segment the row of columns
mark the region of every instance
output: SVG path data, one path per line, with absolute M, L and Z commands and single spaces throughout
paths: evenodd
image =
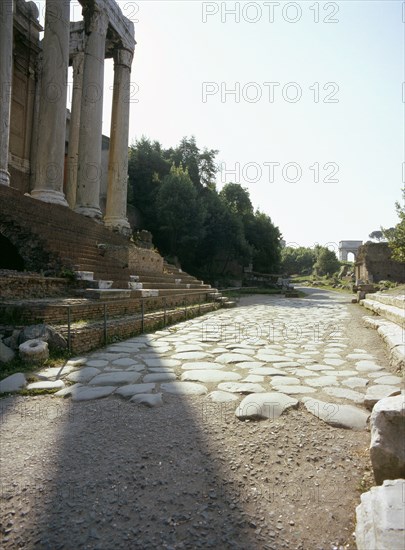
M 30 195 L 43 201 L 69 206 L 79 213 L 94 218 L 102 218 L 99 202 L 101 177 L 101 158 L 104 64 L 108 19 L 106 14 L 96 9 L 89 17 L 86 27 L 86 40 L 84 52 L 76 54 L 73 63 L 74 81 L 68 153 L 66 199 L 63 192 L 65 145 L 67 79 L 68 75 L 70 27 L 70 0 L 47 0 L 46 5 L 41 78 L 37 157 L 34 188 Z M 106 226 L 124 233 L 130 233 L 130 226 L 126 217 L 128 157 L 129 111 L 130 104 L 128 95 L 133 52 L 119 47 L 114 53 L 114 85 L 111 127 L 106 214 L 104 220 Z M 0 82 L 12 82 L 12 44 L 13 12 L 2 9 L 0 15 Z M 0 168 L 0 182 L 9 185 L 10 181 L 7 169 L 8 160 L 11 93 L 7 103 L 1 95 Z
M 0 3 L 0 184 L 10 185 L 10 175 L 8 171 L 9 138 L 10 132 L 11 96 L 13 45 L 13 28 L 14 6 L 13 0 L 2 0 Z

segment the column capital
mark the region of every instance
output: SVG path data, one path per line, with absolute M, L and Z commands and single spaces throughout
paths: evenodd
M 91 33 L 95 32 L 101 35 L 106 35 L 108 27 L 109 21 L 108 15 L 103 11 L 99 9 L 95 9 L 94 11 L 88 13 L 86 19 L 86 32 Z
M 115 66 L 124 66 L 130 69 L 131 69 L 134 54 L 132 51 L 122 48 L 117 48 L 114 52 L 114 62 Z

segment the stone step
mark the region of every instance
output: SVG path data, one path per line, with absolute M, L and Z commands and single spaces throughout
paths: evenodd
M 388 320 L 381 317 L 372 317 L 364 316 L 363 319 L 365 326 L 376 330 L 383 340 L 389 352 L 391 365 L 396 369 L 401 370 L 405 369 L 405 333 L 402 327 Z
M 145 275 L 141 275 L 137 272 L 136 276 L 138 281 L 148 283 L 165 283 L 163 282 L 172 283 L 176 283 L 177 280 L 181 283 L 204 284 L 203 282 L 198 280 L 192 276 L 184 277 L 169 275 L 159 274 L 161 275 L 150 275 L 152 274 Z
M 94 279 L 94 272 L 92 271 L 74 271 L 75 275 L 78 280 L 91 281 L 95 280 Z
M 159 288 L 164 289 L 164 288 L 173 289 L 200 289 L 202 288 L 207 290 L 212 288 L 210 285 L 193 284 L 187 283 L 178 283 L 180 284 L 172 283 L 147 283 L 141 282 L 142 288 L 147 289 L 155 288 Z
M 367 298 L 360 301 L 361 305 L 377 314 L 386 319 L 395 323 L 401 327 L 405 328 L 405 310 L 404 306 L 398 307 L 392 305 L 388 305 L 373 299 Z
M 83 291 L 83 296 L 90 299 L 103 301 L 110 300 L 118 300 L 128 298 L 130 298 L 130 291 L 123 289 L 99 289 L 101 288 L 96 289 L 88 288 Z
M 224 302 L 223 301 L 222 306 L 227 309 L 229 308 L 233 308 L 237 306 L 237 303 L 234 301 L 228 300 L 230 301 Z
M 374 293 L 372 294 L 366 294 L 365 298 L 369 300 L 376 301 L 386 305 L 393 306 L 405 310 L 405 295 L 394 295 L 379 293 Z
M 189 289 L 167 288 L 158 288 L 152 290 L 158 291 L 160 297 L 167 296 L 175 296 L 179 295 L 185 297 L 195 295 L 196 297 L 201 296 L 209 296 L 206 289 L 200 289 L 202 290 L 194 289 Z M 131 297 L 142 297 L 142 292 L 146 292 L 150 290 L 147 289 L 140 290 L 131 290 Z

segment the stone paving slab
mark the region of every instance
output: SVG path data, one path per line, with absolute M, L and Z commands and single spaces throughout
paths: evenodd
M 92 387 L 88 386 L 81 386 L 75 388 L 71 391 L 72 401 L 84 401 L 102 398 L 108 396 L 116 390 L 116 386 L 96 386 Z
M 223 382 L 218 385 L 218 389 L 232 393 L 239 393 L 243 394 L 258 393 L 265 392 L 266 390 L 263 386 L 257 383 L 241 382 Z
M 146 374 L 143 378 L 143 382 L 147 383 L 148 382 L 154 382 L 152 383 L 161 382 L 172 381 L 176 380 L 176 375 L 172 373 L 152 373 L 150 374 Z
M 101 373 L 100 369 L 93 367 L 87 367 L 87 366 L 75 372 L 70 374 L 66 377 L 68 381 L 74 382 L 88 383 L 90 380 Z
M 268 392 L 270 393 L 250 394 L 244 398 L 234 413 L 240 420 L 255 419 L 266 419 L 273 420 L 277 418 L 290 408 L 297 408 L 299 403 L 296 399 L 284 394 L 277 392 Z
M 133 395 L 141 393 L 142 394 L 151 392 L 155 389 L 156 385 L 155 383 L 142 383 L 138 384 L 129 384 L 118 388 L 114 393 L 123 397 L 132 397 Z
M 156 394 L 137 394 L 133 396 L 129 401 L 138 404 L 144 405 L 151 408 L 163 406 L 162 393 L 158 393 Z
M 136 372 L 119 371 L 117 372 L 103 373 L 96 376 L 89 381 L 90 385 L 99 386 L 112 386 L 110 385 L 120 386 L 126 384 L 132 384 L 136 382 L 141 376 L 141 374 Z
M 65 387 L 65 383 L 61 380 L 48 381 L 44 380 L 42 381 L 36 382 L 28 384 L 26 388 L 28 390 L 32 390 L 36 389 L 39 390 L 62 389 Z
M 62 367 L 51 367 L 40 371 L 34 374 L 36 377 L 47 380 L 54 380 L 60 378 L 69 374 L 74 371 L 75 371 L 75 367 L 67 364 Z
M 207 399 L 217 403 L 227 403 L 235 401 L 237 401 L 239 397 L 231 393 L 219 390 L 216 390 L 207 395 Z
M 327 421 L 332 411 L 336 425 L 363 429 L 367 409 L 381 397 L 400 391 L 402 379 L 388 372 L 368 350 L 351 347 L 344 331 L 350 316 L 347 305 L 328 295 L 321 307 L 309 299 L 286 301 L 276 297 L 263 298 L 264 303 L 226 311 L 222 310 L 180 323 L 173 328 L 131 338 L 124 342 L 110 345 L 84 356 L 69 359 L 59 377 L 55 370 L 45 369 L 37 374 L 50 382 L 57 377 L 65 384 L 75 384 L 58 390 L 54 395 L 80 400 L 104 397 L 134 399 L 132 403 L 149 406 L 163 406 L 165 395 L 175 395 L 221 403 L 241 402 L 236 415 L 241 418 L 268 418 L 266 399 L 278 399 L 277 414 L 310 398 L 325 408 L 323 420 Z M 253 322 L 261 327 L 261 334 L 242 334 L 240 326 L 249 327 Z M 243 402 L 260 408 L 259 414 L 247 414 L 240 408 Z M 339 328 L 331 335 L 315 331 L 314 326 Z M 266 333 L 270 311 L 275 330 Z M 241 394 L 253 391 L 244 398 Z M 244 401 L 249 397 L 257 401 Z
M 172 382 L 170 383 L 165 383 L 161 384 L 160 389 L 165 392 L 173 394 L 182 395 L 203 395 L 207 393 L 208 389 L 204 385 L 196 383 L 190 382 Z
M 367 421 L 370 415 L 362 409 L 349 405 L 344 405 L 333 403 L 323 402 L 323 401 L 310 398 L 304 398 L 303 400 L 306 410 L 321 420 L 333 426 L 338 427 L 356 430 L 365 430 L 367 427 Z
M 378 401 L 385 398 L 400 394 L 401 392 L 400 388 L 394 386 L 384 385 L 376 385 L 368 388 L 366 394 L 364 398 L 364 404 L 367 409 L 371 410 Z
M 208 383 L 209 382 L 218 383 L 224 381 L 233 381 L 238 380 L 242 377 L 237 373 L 218 370 L 210 370 L 201 370 L 187 371 L 181 375 L 181 380 L 186 381 L 196 381 Z
M 282 393 L 289 395 L 304 394 L 302 395 L 310 394 L 316 392 L 316 389 L 308 386 L 300 385 L 276 385 L 278 386 L 274 386 L 274 389 Z

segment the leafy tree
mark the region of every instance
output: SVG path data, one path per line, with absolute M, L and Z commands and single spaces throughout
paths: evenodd
M 319 245 L 315 247 L 316 261 L 314 265 L 314 271 L 317 275 L 321 276 L 325 275 L 330 276 L 339 270 L 340 266 L 340 263 L 335 253 L 327 248 Z
M 163 252 L 174 256 L 177 255 L 186 268 L 192 267 L 196 251 L 196 245 L 202 233 L 204 217 L 204 212 L 196 189 L 187 172 L 181 167 L 172 166 L 170 174 L 164 177 L 157 194 L 156 201 L 156 214 L 159 221 L 159 227 L 157 231 L 158 240 Z
M 281 247 L 280 242 L 281 235 L 278 227 L 274 226 L 269 216 L 257 210 L 254 215 L 245 218 L 245 231 L 246 239 L 252 247 L 252 256 L 253 270 L 262 273 L 273 273 L 279 271 L 281 258 L 280 251 Z
M 165 255 L 177 256 L 184 268 L 191 272 L 208 273 L 212 279 L 225 272 L 229 263 L 236 260 L 242 267 L 253 261 L 255 271 L 272 272 L 277 271 L 280 259 L 280 233 L 266 214 L 254 211 L 247 189 L 236 183 L 227 183 L 219 194 L 216 190 L 215 179 L 217 168 L 215 160 L 218 151 L 206 148 L 201 152 L 194 137 L 182 139 L 177 147 L 164 150 L 159 142 L 143 137 L 129 149 L 129 170 L 128 203 L 139 209 L 143 222 L 143 228 L 152 231 L 156 247 Z
M 218 264 L 218 260 L 223 260 L 222 273 L 226 271 L 226 267 L 231 259 L 238 261 L 243 265 L 247 265 L 251 259 L 251 253 L 250 248 L 245 238 L 243 224 L 239 217 L 230 211 L 224 203 L 219 197 L 217 191 L 207 188 L 203 194 L 202 198 L 205 212 L 204 231 L 198 247 L 199 251 L 199 258 L 198 267 L 199 271 L 209 277 L 214 276 L 214 266 Z
M 253 214 L 253 206 L 251 202 L 249 193 L 247 189 L 243 187 L 239 184 L 233 183 L 227 183 L 220 192 L 219 196 L 228 207 L 230 211 L 242 217 L 242 218 Z
M 144 229 L 148 229 L 154 233 L 157 227 L 156 210 L 155 206 L 157 193 L 161 182 L 164 177 L 169 174 L 171 165 L 168 161 L 163 158 L 161 144 L 156 141 L 152 142 L 143 136 L 136 144 L 131 146 L 129 153 L 129 162 L 128 173 L 129 177 L 128 194 L 128 203 L 136 207 L 141 213 L 144 223 Z
M 178 147 L 169 149 L 164 152 L 164 157 L 176 166 L 188 170 L 189 176 L 194 185 L 198 188 L 215 186 L 215 175 L 218 170 L 215 162 L 215 158 L 218 152 L 217 150 L 209 150 L 205 148 L 202 153 L 198 147 L 194 135 L 190 138 L 184 137 L 181 141 Z
M 382 231 L 377 230 L 375 231 L 374 231 L 369 234 L 369 238 L 374 240 L 381 241 L 384 237 L 384 235 Z
M 392 259 L 401 262 L 405 262 L 405 186 L 402 190 L 402 205 L 398 202 L 395 203 L 396 210 L 399 217 L 399 222 L 394 228 L 382 230 L 385 236 L 392 251 Z
M 290 275 L 296 274 L 299 275 L 304 275 L 311 274 L 316 260 L 316 255 L 314 249 L 307 247 L 300 247 L 296 248 L 290 247 L 286 247 L 281 250 L 281 259 L 282 271 Z

